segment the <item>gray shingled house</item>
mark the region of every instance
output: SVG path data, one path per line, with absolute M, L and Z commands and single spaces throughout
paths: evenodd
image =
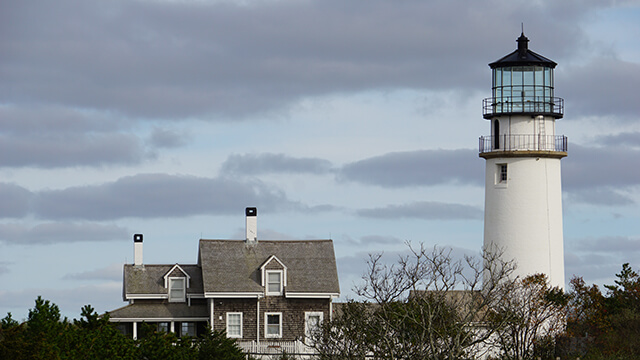
M 123 299 L 128 305 L 110 312 L 110 320 L 118 323 L 122 331 L 134 337 L 138 336 L 142 322 L 147 323 L 162 331 L 172 331 L 182 335 L 198 335 L 211 326 L 215 330 L 225 330 L 229 337 L 237 338 L 243 348 L 260 353 L 265 346 L 291 349 L 292 344 L 302 345 L 311 329 L 324 319 L 328 319 L 332 312 L 332 300 L 340 294 L 334 249 L 332 240 L 266 241 L 257 239 L 257 208 L 246 208 L 246 240 L 200 240 L 197 264 L 142 264 L 142 235 L 134 234 L 134 264 L 124 264 Z

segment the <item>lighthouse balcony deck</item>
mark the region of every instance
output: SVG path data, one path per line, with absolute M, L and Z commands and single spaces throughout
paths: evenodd
M 516 97 L 493 97 L 483 99 L 483 118 L 488 119 L 498 116 L 508 114 L 531 115 L 547 115 L 552 116 L 558 119 L 563 117 L 564 109 L 564 99 L 558 97 L 540 96 L 520 96 Z
M 567 156 L 568 141 L 566 136 L 562 135 L 536 135 L 532 134 L 510 135 L 505 134 L 498 136 L 481 136 L 479 139 L 479 156 L 484 158 L 499 157 L 548 157 L 561 158 Z

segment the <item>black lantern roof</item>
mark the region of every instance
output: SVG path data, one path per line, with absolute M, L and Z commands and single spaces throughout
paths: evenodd
M 517 39 L 518 47 L 515 51 L 488 65 L 493 69 L 501 67 L 516 66 L 528 66 L 535 65 L 553 68 L 558 64 L 555 62 L 528 49 L 528 45 L 529 39 L 521 32 L 521 36 Z

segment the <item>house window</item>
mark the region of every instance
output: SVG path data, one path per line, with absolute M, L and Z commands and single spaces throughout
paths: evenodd
M 185 278 L 169 278 L 169 302 L 184 302 L 185 300 L 186 289 L 185 286 Z
M 507 182 L 508 177 L 507 164 L 497 164 L 497 183 L 504 184 Z
M 271 271 L 267 270 L 266 273 L 267 280 L 266 289 L 266 295 L 282 295 L 282 278 L 283 272 L 280 270 L 275 271 Z
M 227 336 L 231 338 L 242 338 L 242 313 L 227 313 L 227 317 L 226 328 Z
M 180 336 L 190 336 L 195 337 L 196 335 L 196 323 L 192 322 L 182 322 L 181 325 L 181 331 Z
M 158 332 L 165 332 L 165 333 L 169 332 L 169 323 L 167 322 L 162 322 L 158 323 Z
M 323 319 L 323 312 L 305 312 L 305 336 L 307 340 L 307 344 L 311 344 L 314 336 L 314 333 L 319 330 L 321 324 Z
M 265 313 L 265 338 L 278 338 L 282 337 L 282 313 Z

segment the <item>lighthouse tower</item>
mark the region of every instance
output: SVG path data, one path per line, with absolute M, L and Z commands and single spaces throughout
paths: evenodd
M 556 63 L 528 49 L 528 39 L 523 32 L 517 40 L 517 50 L 490 64 L 492 71 L 492 96 L 483 100 L 483 117 L 490 122 L 491 135 L 479 137 L 479 156 L 486 160 L 485 189 L 484 249 L 498 249 L 503 252 L 503 259 L 517 262 L 516 276 L 525 276 L 537 273 L 547 274 L 552 286 L 564 287 L 564 267 L 561 177 L 561 158 L 567 156 L 567 140 L 565 136 L 556 134 L 555 121 L 563 117 L 564 105 L 563 99 L 554 96 L 554 70 Z

